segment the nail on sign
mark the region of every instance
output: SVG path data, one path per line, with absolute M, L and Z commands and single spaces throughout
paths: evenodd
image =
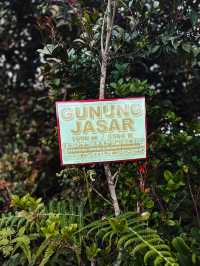
M 56 102 L 56 106 L 58 130 L 60 150 L 60 154 L 62 165 L 85 164 L 98 162 L 121 161 L 144 159 L 146 158 L 146 120 L 145 97 L 139 97 L 137 98 L 114 99 L 104 100 L 72 101 L 60 101 Z

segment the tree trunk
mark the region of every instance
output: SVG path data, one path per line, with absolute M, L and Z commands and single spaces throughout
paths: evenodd
M 116 8 L 116 1 L 107 0 L 107 6 L 102 25 L 101 42 L 101 55 L 102 59 L 101 66 L 100 83 L 99 92 L 99 99 L 104 99 L 105 97 L 106 84 L 107 70 L 110 48 L 110 44 L 113 26 L 115 16 Z M 115 183 L 115 179 L 116 175 L 112 175 L 110 167 L 108 163 L 104 163 L 104 169 L 105 173 L 112 202 L 115 214 L 116 217 L 120 214 L 120 210 L 115 187 L 116 187 Z M 104 33 L 106 37 L 105 40 L 105 45 L 104 42 Z
M 101 73 L 100 80 L 99 96 L 99 99 L 104 99 L 105 97 L 105 87 L 106 83 L 107 69 L 107 55 L 102 55 Z
M 109 61 L 110 44 L 112 33 L 113 26 L 116 10 L 116 5 L 117 1 L 115 0 L 114 1 L 108 0 L 107 2 L 107 6 L 106 13 L 105 13 L 102 25 L 101 42 L 101 54 L 102 58 L 101 67 L 100 81 L 99 94 L 99 99 L 104 99 L 105 97 L 106 83 L 107 71 L 108 59 Z M 104 169 L 107 181 L 110 194 L 111 197 L 114 210 L 115 216 L 118 216 L 120 214 L 120 210 L 116 192 L 116 179 L 118 174 L 118 170 L 115 174 L 112 174 L 109 163 L 104 163 Z M 114 266 L 121 266 L 122 254 L 121 250 L 120 250 Z M 105 33 L 106 37 L 104 46 L 104 31 L 106 27 L 106 31 Z
M 109 189 L 110 194 L 112 201 L 115 214 L 115 216 L 118 216 L 120 214 L 120 210 L 118 201 L 116 193 L 115 184 L 115 179 L 114 179 L 112 174 L 110 168 L 109 164 L 104 163 L 104 168 L 106 176 Z

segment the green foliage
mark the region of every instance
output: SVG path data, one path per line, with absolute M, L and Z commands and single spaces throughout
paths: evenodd
M 100 165 L 65 169 L 60 169 L 54 102 L 57 100 L 90 99 L 98 97 L 100 70 L 100 43 L 105 5 L 105 1 L 54 1 L 28 0 L 23 2 L 19 0 L 6 0 L 0 2 L 0 53 L 0 102 L 1 110 L 0 137 L 1 141 L 0 154 L 0 217 L 1 238 L 0 251 L 6 257 L 0 256 L 0 264 L 4 266 L 27 265 L 28 261 L 37 265 L 46 263 L 50 265 L 77 265 L 96 261 L 98 266 L 111 265 L 120 254 L 119 250 L 123 251 L 123 266 L 164 263 L 162 255 L 167 258 L 168 247 L 159 241 L 160 249 L 153 249 L 155 243 L 146 243 L 142 237 L 137 244 L 136 239 L 144 234 L 136 234 L 142 228 L 151 234 L 155 228 L 168 244 L 173 240 L 174 252 L 181 266 L 199 265 L 199 252 L 200 200 L 199 186 L 200 159 L 199 157 L 200 135 L 199 117 L 200 95 L 199 85 L 200 77 L 199 21 L 200 9 L 199 1 L 148 1 L 134 0 L 119 1 L 111 39 L 111 50 L 108 69 L 106 93 L 106 98 L 121 97 L 146 96 L 148 133 L 148 160 L 136 163 L 118 164 L 111 164 L 113 172 L 121 168 L 116 189 L 122 212 L 135 211 L 144 213 L 143 219 L 148 219 L 148 224 L 152 229 L 142 227 L 131 231 L 137 223 L 130 225 L 132 219 L 124 218 L 120 220 L 103 218 L 112 213 L 106 181 Z M 80 231 L 84 224 L 95 224 L 95 220 L 106 230 L 99 234 L 88 227 L 88 231 Z M 21 196 L 14 196 L 9 210 L 9 192 Z M 128 238 L 121 245 L 117 245 L 123 236 Z M 93 233 L 98 234 L 94 245 Z M 29 195 L 22 196 L 28 193 L 36 195 L 39 199 Z M 2 186 L 1 181 L 7 181 L 7 186 Z M 136 248 L 134 257 L 129 255 Z M 85 240 L 83 232 L 90 238 Z M 73 199 L 73 203 L 64 200 Z M 47 204 L 42 203 L 41 196 Z
M 65 248 L 71 250 L 71 255 L 78 264 L 79 266 L 79 246 L 81 246 L 82 236 L 79 234 L 74 235 L 83 225 L 82 215 L 83 216 L 81 207 L 75 208 L 72 209 L 72 204 L 68 204 L 63 202 L 52 202 L 46 209 L 41 199 L 36 199 L 28 194 L 22 197 L 13 196 L 13 206 L 18 209 L 15 213 L 15 215 L 5 214 L 1 219 L 0 244 L 0 250 L 3 254 L 9 261 L 20 252 L 22 256 L 23 260 L 22 264 L 26 266 L 28 262 L 31 265 L 46 265 L 53 255 L 59 252 L 61 254 L 65 252 Z
M 184 179 L 183 172 L 180 170 L 178 171 L 174 174 L 172 174 L 169 170 L 165 170 L 164 175 L 165 180 L 167 181 L 167 185 L 166 189 L 170 191 L 176 190 L 186 185 L 185 184 L 183 181 Z
M 141 223 L 146 219 L 150 219 L 146 214 L 140 216 L 135 213 L 128 212 L 119 216 L 115 218 L 109 218 L 102 220 L 96 221 L 81 230 L 87 230 L 88 237 L 94 235 L 97 242 L 103 243 L 105 250 L 109 251 L 115 247 L 120 252 L 128 252 L 130 256 L 144 256 L 144 265 L 151 265 L 148 263 L 152 262 L 151 266 L 152 265 L 160 265 L 177 266 L 179 265 L 170 250 L 170 248 L 160 237 L 156 231 L 149 228 L 147 224 Z M 89 251 L 96 256 L 97 250 L 98 250 L 97 246 L 93 244 L 92 248 Z M 126 257 L 123 259 L 126 260 Z M 99 252 L 101 251 L 99 248 Z
M 192 254 L 192 251 L 187 245 L 181 237 L 177 237 L 173 239 L 172 243 L 174 247 L 177 251 L 178 252 L 178 256 L 180 263 L 180 265 L 186 266 L 193 265 L 197 265 L 196 260 L 196 253 Z
M 177 256 L 179 260 L 181 266 L 184 266 L 195 265 L 195 266 L 199 265 L 200 261 L 200 253 L 198 249 L 199 243 L 199 229 L 195 228 L 193 228 L 191 234 L 192 234 L 191 238 L 189 235 L 183 234 L 180 236 L 174 238 L 172 242 L 172 244 L 177 253 Z
M 117 83 L 111 83 L 111 86 L 114 90 L 117 96 L 122 95 L 120 96 L 125 96 L 129 95 L 133 93 L 135 95 L 147 94 L 147 95 L 151 94 L 149 90 L 149 93 L 147 90 L 149 86 L 148 85 L 146 80 L 144 81 L 137 80 L 137 79 L 126 82 L 121 78 L 122 79 L 119 79 Z
M 170 249 L 159 236 L 156 231 L 151 229 L 142 222 L 149 219 L 149 213 L 144 213 L 140 216 L 135 213 L 126 213 L 114 218 L 104 218 L 104 220 L 98 220 L 84 227 L 80 207 L 78 213 L 72 212 L 72 207 L 70 208 L 71 213 L 67 213 L 66 203 L 62 202 L 52 202 L 46 210 L 41 199 L 37 199 L 29 195 L 22 196 L 24 197 L 13 196 L 13 206 L 19 210 L 15 212 L 15 215 L 5 215 L 1 220 L 0 243 L 0 250 L 4 256 L 10 261 L 20 252 L 24 260 L 23 265 L 26 265 L 27 261 L 31 265 L 46 265 L 56 255 L 62 251 L 65 252 L 65 249 L 69 249 L 70 253 L 75 256 L 79 266 L 81 258 L 80 248 L 84 242 L 92 241 L 94 236 L 97 242 L 87 246 L 85 251 L 87 259 L 91 261 L 101 255 L 105 252 L 109 254 L 114 247 L 117 252 L 129 253 L 131 257 L 141 252 L 144 256 L 144 264 L 151 258 L 149 257 L 154 257 L 154 264 L 160 265 L 164 262 L 176 266 L 175 260 L 170 253 Z M 37 241 L 41 242 L 39 246 L 33 246 Z M 103 242 L 103 246 L 99 247 L 99 241 Z M 45 212 L 48 208 L 48 213 Z
M 89 261 L 90 259 L 90 261 L 94 259 L 96 256 L 97 258 L 98 253 L 102 250 L 98 248 L 96 244 L 97 243 L 93 243 L 91 246 L 87 246 L 86 249 L 86 254 Z

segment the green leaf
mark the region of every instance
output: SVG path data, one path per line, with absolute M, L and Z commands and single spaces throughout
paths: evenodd
M 121 233 L 128 228 L 127 222 L 126 219 L 113 218 L 112 217 L 109 221 L 112 228 L 115 233 Z
M 157 256 L 155 260 L 154 261 L 154 266 L 161 266 L 161 265 L 163 262 L 163 258 L 158 256 L 158 258 Z
M 134 238 L 134 236 L 136 241 L 138 238 L 139 237 L 137 237 L 133 234 L 128 234 L 123 236 L 118 240 L 118 242 L 117 246 L 119 247 L 130 238 Z
M 147 246 L 147 244 L 143 242 L 141 243 L 134 248 L 131 253 L 133 255 L 135 255 L 137 252 L 142 250 L 146 248 Z
M 190 253 L 189 254 L 191 253 L 191 249 L 189 247 L 181 237 L 177 237 L 173 239 L 172 244 L 177 251 L 181 254 L 181 253 L 186 255 L 186 254 Z
M 197 254 L 193 253 L 192 256 L 192 263 L 195 264 L 196 264 L 197 260 Z
M 1 239 L 0 242 L 0 247 L 3 246 L 5 246 L 9 244 L 9 240 L 7 239 Z
M 192 46 L 192 50 L 194 57 L 197 57 L 200 53 L 200 48 L 195 46 Z
M 37 51 L 42 54 L 46 55 L 50 55 L 54 52 L 53 51 L 59 46 L 51 44 L 47 44 L 43 49 L 38 49 Z
M 190 14 L 190 18 L 193 26 L 195 26 L 197 24 L 198 20 L 199 17 L 197 12 L 193 9 L 192 10 Z
M 34 260 L 35 264 L 37 260 L 45 249 L 46 249 L 49 243 L 49 240 L 47 239 L 45 239 L 40 245 L 36 251 L 34 258 Z
M 155 45 L 151 50 L 152 55 L 153 54 L 157 52 L 159 50 L 161 46 L 159 45 Z
M 117 88 L 117 84 L 115 83 L 110 83 L 110 86 L 115 89 Z
M 28 236 L 24 235 L 23 236 L 17 237 L 17 238 L 12 240 L 12 243 L 15 243 L 16 241 L 16 245 L 12 252 L 14 254 L 17 249 L 20 248 L 21 248 L 29 263 L 30 265 L 32 258 L 30 246 L 30 240 Z
M 182 48 L 185 52 L 190 53 L 192 52 L 192 45 L 188 42 L 184 42 L 186 43 L 182 43 Z
M 165 244 L 158 244 L 160 245 L 155 245 L 154 248 L 160 251 L 161 250 L 166 250 L 170 251 L 170 247 Z
M 96 244 L 97 243 L 93 243 L 91 246 L 87 246 L 86 249 L 86 254 L 88 259 L 91 260 L 96 257 L 101 250 L 101 249 L 98 248 Z
M 48 262 L 50 258 L 55 252 L 55 248 L 51 245 L 49 245 L 45 252 L 44 256 L 40 264 L 39 265 L 39 266 L 43 266 Z
M 18 232 L 18 236 L 20 236 L 20 237 L 24 235 L 26 228 L 25 226 L 24 226 L 20 228 Z
M 150 250 L 145 254 L 144 258 L 144 262 L 146 266 L 148 262 L 151 258 L 152 260 L 152 257 L 157 256 L 156 252 L 154 250 Z
M 167 225 L 171 226 L 175 226 L 176 224 L 176 222 L 170 219 L 171 220 L 167 220 Z
M 61 82 L 59 78 L 57 78 L 53 80 L 53 84 L 57 87 L 59 86 Z
M 167 170 L 165 170 L 164 173 L 164 177 L 166 181 L 171 181 L 169 180 L 173 179 L 174 176 L 173 175 L 171 171 Z

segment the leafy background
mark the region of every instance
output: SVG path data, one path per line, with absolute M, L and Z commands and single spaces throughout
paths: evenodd
M 105 6 L 102 1 L 37 1 L 25 0 L 22 5 L 20 0 L 6 1 L 0 2 L 0 89 L 0 114 L 1 118 L 0 129 L 0 209 L 2 216 L 11 212 L 17 214 L 18 209 L 11 199 L 11 194 L 16 194 L 23 198 L 28 192 L 36 197 L 42 197 L 47 207 L 53 200 L 77 207 L 82 202 L 84 225 L 113 213 L 102 165 L 61 169 L 59 159 L 55 113 L 55 101 L 59 99 L 79 99 L 98 98 L 98 93 L 100 70 L 100 33 Z M 147 225 L 157 230 L 172 248 L 181 265 L 199 265 L 200 225 L 199 203 L 200 195 L 199 177 L 200 163 L 199 153 L 200 115 L 200 95 L 199 91 L 200 79 L 200 6 L 198 1 L 181 0 L 165 1 L 138 0 L 130 1 L 119 1 L 112 37 L 112 50 L 109 65 L 106 98 L 145 95 L 147 103 L 148 135 L 148 160 L 136 163 L 112 164 L 113 170 L 121 169 L 117 187 L 117 192 L 122 212 L 148 213 Z M 116 256 L 117 248 L 105 249 L 97 244 L 86 251 L 82 251 L 83 242 L 74 242 L 66 245 L 71 246 L 76 258 L 81 254 L 82 259 L 68 265 L 77 265 L 81 263 L 98 263 L 97 265 L 110 265 Z M 47 229 L 55 217 L 50 217 L 49 225 L 38 222 L 40 239 L 50 230 L 50 235 L 60 227 L 60 221 L 55 221 L 55 228 Z M 122 265 L 142 264 L 139 254 L 136 262 L 124 261 Z M 12 265 L 13 255 L 1 260 L 6 265 Z M 113 255 L 103 263 L 103 252 Z M 72 232 L 77 229 L 75 225 L 65 230 Z M 62 239 L 64 232 L 59 231 L 57 238 Z M 56 257 L 52 258 L 52 265 L 56 265 Z M 20 234 L 29 234 L 23 229 Z M 20 208 L 27 210 L 23 203 Z M 86 245 L 92 244 L 90 238 Z M 23 218 L 29 219 L 23 212 Z M 73 220 L 70 224 L 79 224 Z M 67 251 L 64 256 L 70 256 Z M 100 261 L 94 261 L 97 256 Z

